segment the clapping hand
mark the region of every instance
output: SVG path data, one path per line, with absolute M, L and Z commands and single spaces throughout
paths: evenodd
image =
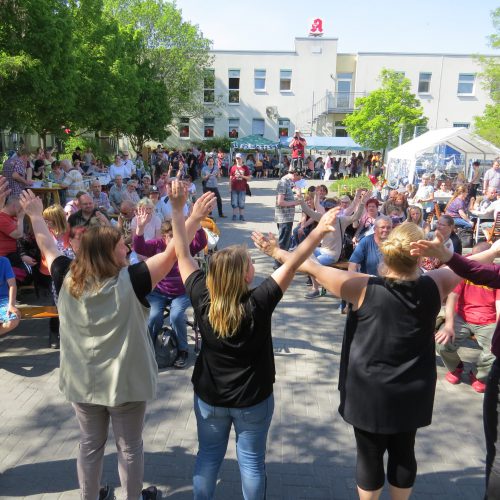
M 187 198 L 188 194 L 187 191 L 187 187 L 185 183 L 179 180 L 174 180 L 172 183 L 172 192 L 169 198 L 171 202 L 173 209 L 181 211 L 186 203 Z
M 444 263 L 451 259 L 453 255 L 453 251 L 446 248 L 444 244 L 443 236 L 438 232 L 436 231 L 434 239 L 430 241 L 426 240 L 419 240 L 419 241 L 410 243 L 410 255 L 416 256 L 433 257 Z
M 437 331 L 435 335 L 435 339 L 436 343 L 441 344 L 453 343 L 455 339 L 455 334 L 454 329 L 450 327 L 445 324 L 441 329 Z
M 192 210 L 191 217 L 195 219 L 200 221 L 207 217 L 211 212 L 214 208 L 216 202 L 216 198 L 214 192 L 206 192 L 193 204 Z
M 279 248 L 278 241 L 273 233 L 268 233 L 268 236 L 264 236 L 261 232 L 254 231 L 251 236 L 252 239 L 256 248 L 263 253 L 274 258 L 276 252 Z
M 4 205 L 7 198 L 10 193 L 10 190 L 8 186 L 8 182 L 6 178 L 2 176 L 0 176 L 0 210 Z
M 38 216 L 42 216 L 43 210 L 43 205 L 42 200 L 35 195 L 31 190 L 26 190 L 21 192 L 19 200 L 22 208 L 25 213 L 30 217 Z
M 136 213 L 137 227 L 141 229 L 144 229 L 147 224 L 151 221 L 152 217 L 152 212 L 148 210 L 149 209 L 143 206 L 139 206 Z

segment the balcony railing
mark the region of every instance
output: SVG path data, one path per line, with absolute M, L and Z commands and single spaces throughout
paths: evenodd
M 349 92 L 338 92 L 334 93 L 329 93 L 327 96 L 327 113 L 349 113 L 353 111 L 355 106 L 355 100 L 360 97 L 365 97 L 367 94 L 364 92 L 353 93 Z

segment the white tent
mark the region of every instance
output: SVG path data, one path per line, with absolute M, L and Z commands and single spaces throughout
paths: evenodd
M 388 154 L 386 175 L 390 185 L 397 185 L 400 180 L 404 179 L 413 184 L 416 173 L 439 171 L 463 171 L 467 174 L 468 166 L 475 160 L 492 160 L 500 155 L 500 149 L 476 135 L 466 128 L 445 128 L 432 130 L 392 150 Z

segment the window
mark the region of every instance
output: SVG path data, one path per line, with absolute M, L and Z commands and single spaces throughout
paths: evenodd
M 265 123 L 264 119 L 253 119 L 252 122 L 252 135 L 257 135 L 264 136 L 265 127 Z
M 470 128 L 470 123 L 466 122 L 454 122 L 453 125 L 453 127 L 457 128 L 461 127 L 468 128 L 466 129 Z
M 347 137 L 348 135 L 343 121 L 335 121 L 335 137 Z
M 255 71 L 254 69 L 254 90 L 257 91 L 265 91 L 266 87 L 266 70 L 260 70 L 256 69 Z
M 289 132 L 290 122 L 287 118 L 279 118 L 278 121 L 279 133 L 279 137 L 287 137 L 289 136 Z
M 204 103 L 213 103 L 215 100 L 215 69 L 206 69 L 204 72 Z
M 239 118 L 230 118 L 228 121 L 228 134 L 230 138 L 238 138 L 239 136 Z
M 239 89 L 240 91 L 240 70 L 228 70 L 228 77 L 229 99 L 229 103 L 235 104 L 239 103 L 240 94 Z
M 418 93 L 430 93 L 430 85 L 431 81 L 432 73 L 419 73 Z
M 458 85 L 457 90 L 457 94 L 473 94 L 474 92 L 475 74 L 459 74 Z
M 179 137 L 184 138 L 189 138 L 190 134 L 190 128 L 189 121 L 190 121 L 188 117 L 181 117 L 179 120 L 179 124 L 178 129 Z
M 283 92 L 291 91 L 292 71 L 290 70 L 280 70 L 280 91 Z
M 204 120 L 204 137 L 207 138 L 212 138 L 214 135 L 214 127 L 215 121 L 214 117 L 205 117 Z

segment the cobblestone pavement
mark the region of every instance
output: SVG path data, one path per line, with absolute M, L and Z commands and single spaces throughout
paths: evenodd
M 308 301 L 302 297 L 306 291 L 305 276 L 297 276 L 273 316 L 273 332 L 277 374 L 275 387 L 276 409 L 269 436 L 267 460 L 268 482 L 268 499 L 357 499 L 354 480 L 355 450 L 352 429 L 342 420 L 337 411 L 339 400 L 337 381 L 344 320 L 338 309 L 339 301 L 331 296 Z M 0 498 L 63 499 L 78 498 L 76 463 L 78 428 L 71 407 L 58 392 L 58 352 L 48 349 L 48 320 L 26 321 L 7 338 L 0 340 Z M 433 425 L 418 432 L 416 446 L 419 469 L 413 497 L 420 500 L 482 499 L 485 450 L 482 429 L 482 396 L 474 392 L 466 382 L 455 387 L 444 381 L 442 364 L 438 360 L 439 372 Z M 145 484 L 157 484 L 165 498 L 188 499 L 192 497 L 191 478 L 197 446 L 190 379 L 194 357 L 191 353 L 189 369 L 184 370 L 162 369 L 157 400 L 149 404 L 144 433 L 145 463 Z M 275 229 L 273 211 L 276 180 L 255 180 L 252 184 L 253 196 L 247 200 L 246 222 L 232 222 L 230 217 L 219 222 L 222 232 L 221 245 L 244 242 L 251 246 L 250 234 L 252 230 L 270 231 Z M 234 443 L 231 439 L 217 489 L 217 498 L 227 500 L 242 498 Z M 116 488 L 116 496 L 120 497 L 114 441 L 111 435 L 106 450 L 103 480 Z M 257 280 L 271 271 L 272 260 L 255 252 Z M 221 188 L 226 214 L 230 216 L 227 181 L 223 181 Z M 477 351 L 464 348 L 467 359 L 473 359 Z

